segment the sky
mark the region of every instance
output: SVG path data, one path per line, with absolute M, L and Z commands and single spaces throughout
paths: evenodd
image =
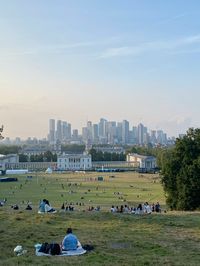
M 97 123 L 101 117 L 113 121 L 129 120 L 131 128 L 141 122 L 150 129 L 163 129 L 170 136 L 176 136 L 180 133 L 184 133 L 190 127 L 200 127 L 200 121 L 200 14 L 200 0 L 185 1 L 181 0 L 87 0 L 12 0 L 6 1 L 0 0 L 0 125 L 4 124 L 4 136 L 12 138 L 19 137 L 23 138 L 32 137 L 42 138 L 47 136 L 49 118 L 59 119 L 70 122 L 73 128 L 81 129 L 86 124 L 87 120 Z

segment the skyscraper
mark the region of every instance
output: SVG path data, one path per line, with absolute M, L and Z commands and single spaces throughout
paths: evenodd
M 99 137 L 104 137 L 102 138 L 106 137 L 106 124 L 107 120 L 103 118 L 101 118 L 99 124 Z
M 138 144 L 138 128 L 135 126 L 133 126 L 132 129 L 134 141 L 134 144 Z
M 72 136 L 71 131 L 71 125 L 69 122 L 67 125 L 67 140 L 70 140 L 71 138 L 71 134 Z
M 111 121 L 107 122 L 107 135 L 108 143 L 110 144 L 114 144 L 116 141 L 116 134 L 117 136 L 116 131 L 116 122 L 114 121 Z
M 53 145 L 55 144 L 55 119 L 50 119 L 49 122 L 49 134 L 48 136 L 49 142 L 52 146 Z
M 144 141 L 144 126 L 141 122 L 138 126 L 138 143 L 139 145 L 143 145 Z
M 127 144 L 129 141 L 129 122 L 127 120 L 123 120 L 122 123 L 122 142 L 123 144 Z
M 90 143 L 92 143 L 92 134 L 93 128 L 92 127 L 92 123 L 93 122 L 89 121 L 87 123 L 87 135 L 88 133 L 87 137 L 87 141 Z
M 63 121 L 62 126 L 62 141 L 66 141 L 67 139 L 67 122 L 65 121 Z
M 87 127 L 82 127 L 82 139 L 84 143 L 87 143 L 88 134 L 88 130 Z
M 155 145 L 157 141 L 156 134 L 156 130 L 151 130 L 151 133 L 150 140 L 153 145 Z
M 117 137 L 118 143 L 121 143 L 122 141 L 122 122 L 118 122 L 117 125 L 117 130 L 116 128 L 117 132 Z
M 98 144 L 98 124 L 93 124 L 93 128 L 92 135 L 93 143 Z
M 107 120 L 103 118 L 101 118 L 99 124 L 99 141 L 101 144 L 105 144 L 107 143 L 106 128 Z
M 62 121 L 61 120 L 57 120 L 57 128 L 56 135 L 56 139 L 61 142 L 62 140 Z

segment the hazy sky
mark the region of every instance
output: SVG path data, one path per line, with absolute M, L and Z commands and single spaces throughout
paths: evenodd
M 73 128 L 80 128 L 85 125 L 87 120 L 98 122 L 100 117 L 118 121 L 125 119 L 129 120 L 131 126 L 142 122 L 151 129 L 163 129 L 170 135 L 175 135 L 183 132 L 190 126 L 199 127 L 200 123 L 200 0 L 185 1 L 181 0 L 87 0 L 12 0 L 6 1 L 0 0 L 0 123 L 5 125 L 4 135 L 13 138 L 17 136 L 24 138 L 29 136 L 46 137 L 48 130 L 48 122 L 49 118 L 65 120 L 71 123 Z

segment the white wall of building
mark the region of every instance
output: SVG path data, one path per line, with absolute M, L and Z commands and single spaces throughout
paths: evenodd
M 127 155 L 127 162 L 132 163 L 135 167 L 151 169 L 155 168 L 157 166 L 156 163 L 156 158 L 153 156 L 145 156 L 133 153 L 132 155 L 131 153 Z
M 57 166 L 58 170 L 88 170 L 92 168 L 92 162 L 91 155 L 79 154 L 65 154 L 58 156 L 57 162 Z

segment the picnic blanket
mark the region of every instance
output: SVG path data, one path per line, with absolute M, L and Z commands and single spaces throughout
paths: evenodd
M 52 214 L 57 213 L 57 211 L 55 210 L 51 212 L 44 212 L 38 211 L 38 214 L 47 214 L 45 213 Z
M 58 256 L 69 256 L 82 255 L 86 253 L 86 250 L 81 247 L 83 246 L 79 246 L 76 250 L 66 251 L 61 251 L 63 252 L 59 255 L 55 255 Z M 35 247 L 35 252 L 36 256 L 52 256 L 51 254 L 47 254 L 42 252 L 39 252 L 39 250 L 42 244 L 36 244 Z

